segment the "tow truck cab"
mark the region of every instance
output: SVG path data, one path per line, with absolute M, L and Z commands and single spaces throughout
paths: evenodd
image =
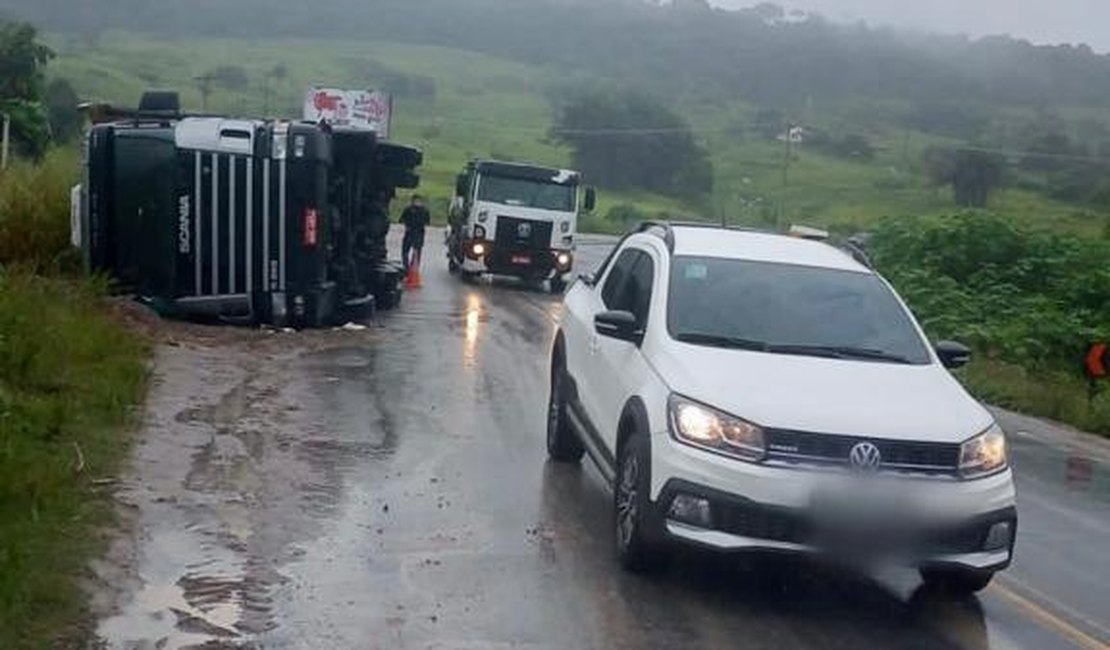
M 581 174 L 576 171 L 497 161 L 472 161 L 457 178 L 455 198 L 451 210 L 451 229 L 448 239 L 450 269 L 471 276 L 486 274 L 513 276 L 532 281 L 550 281 L 552 292 L 561 293 L 569 280 L 573 266 L 579 213 L 592 211 L 596 201 L 595 189 L 581 187 Z

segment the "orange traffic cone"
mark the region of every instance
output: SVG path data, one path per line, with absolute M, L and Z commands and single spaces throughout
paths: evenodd
M 412 261 L 409 266 L 405 283 L 407 288 L 413 289 L 422 288 L 422 279 L 420 271 L 421 256 L 419 252 L 414 253 Z

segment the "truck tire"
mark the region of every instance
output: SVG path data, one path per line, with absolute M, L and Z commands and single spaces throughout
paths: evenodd
M 554 295 L 562 295 L 565 291 L 567 287 L 567 283 L 560 277 L 549 280 L 550 292 Z
M 660 531 L 654 528 L 658 525 L 650 498 L 651 474 L 650 440 L 643 433 L 632 433 L 619 449 L 616 476 L 614 482 L 614 528 L 618 561 L 625 570 L 635 573 L 653 573 L 665 567 L 668 559 L 667 549 Z
M 548 409 L 547 426 L 547 448 L 549 456 L 552 460 L 562 463 L 579 463 L 584 455 L 584 447 L 570 426 L 567 415 L 568 403 L 566 371 L 560 356 L 556 353 L 552 366 L 551 386 Z

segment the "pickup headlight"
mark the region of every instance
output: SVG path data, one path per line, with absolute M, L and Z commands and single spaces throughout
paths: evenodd
M 985 432 L 962 444 L 960 453 L 959 470 L 961 477 L 967 479 L 980 478 L 1003 471 L 1008 465 L 1008 454 L 1007 443 L 1004 432 L 998 425 L 994 424 Z
M 756 425 L 712 408 L 673 394 L 669 401 L 670 424 L 672 433 L 677 440 L 689 445 L 724 454 L 751 462 L 757 462 L 763 459 L 765 452 L 764 430 Z

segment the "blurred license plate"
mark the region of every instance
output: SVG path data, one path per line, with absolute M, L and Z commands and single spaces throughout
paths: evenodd
M 827 489 L 818 491 L 812 496 L 811 507 L 816 522 L 822 527 L 838 529 L 846 528 L 899 527 L 913 511 L 913 507 L 903 491 L 887 485 L 869 484 L 847 489 Z
M 511 257 L 512 264 L 523 265 L 530 265 L 532 260 L 530 256 L 524 255 L 515 255 Z

